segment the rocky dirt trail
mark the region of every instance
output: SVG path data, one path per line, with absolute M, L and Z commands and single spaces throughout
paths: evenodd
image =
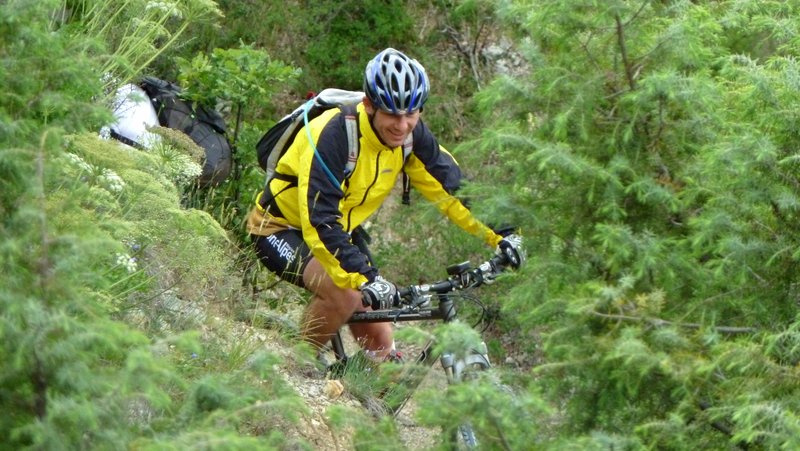
M 298 337 L 297 326 L 304 304 L 300 302 L 289 302 L 289 306 L 276 310 L 259 309 L 260 313 L 269 316 L 259 319 L 260 327 L 254 327 L 252 314 L 245 314 L 251 318 L 246 321 L 230 312 L 216 312 L 210 321 L 205 321 L 204 334 L 229 343 L 234 346 L 241 342 L 251 342 L 253 351 L 265 349 L 280 356 L 280 363 L 273 368 L 303 401 L 307 410 L 298 423 L 281 425 L 281 431 L 286 437 L 300 439 L 311 444 L 316 450 L 354 450 L 353 431 L 332 428 L 329 415 L 329 409 L 336 406 L 362 413 L 366 418 L 375 414 L 349 391 L 342 381 L 330 379 L 311 362 L 302 362 L 297 352 Z M 400 440 L 399 449 L 422 450 L 435 448 L 439 444 L 440 429 L 422 426 L 415 417 L 416 407 L 413 396 L 394 419 Z M 525 369 L 534 367 L 542 356 L 520 352 L 513 343 L 533 340 L 535 337 L 521 337 L 517 331 L 487 331 L 485 336 L 498 335 L 506 355 L 502 365 L 506 367 Z M 445 375 L 438 363 L 428 371 L 416 393 L 423 392 L 428 388 L 445 389 L 447 384 Z M 398 348 L 405 353 L 407 359 L 413 359 L 419 352 L 414 345 L 398 342 Z M 278 292 L 270 294 L 273 299 L 292 299 L 293 295 Z M 352 341 L 345 345 L 350 350 L 358 349 Z M 347 339 L 350 333 L 344 333 L 343 338 Z M 399 328 L 407 326 L 400 323 Z
M 315 450 L 354 450 L 352 431 L 336 429 L 330 424 L 329 409 L 336 406 L 362 413 L 366 418 L 374 414 L 354 396 L 341 381 L 330 379 L 311 363 L 301 361 L 296 349 L 298 342 L 297 327 L 304 303 L 291 301 L 276 310 L 260 308 L 257 314 L 262 315 L 257 321 L 253 312 L 238 315 L 224 307 L 219 310 L 210 305 L 208 310 L 187 306 L 185 314 L 191 316 L 203 310 L 197 319 L 197 323 L 203 323 L 202 332 L 207 339 L 223 341 L 234 348 L 244 342 L 250 343 L 253 352 L 266 349 L 280 357 L 280 363 L 273 368 L 303 401 L 307 411 L 297 423 L 280 425 L 285 437 L 300 439 L 312 445 Z M 394 419 L 402 448 L 413 450 L 433 449 L 439 444 L 440 430 L 420 425 L 415 416 L 416 408 L 413 396 Z M 535 339 L 531 337 L 520 337 L 518 332 L 512 331 L 484 333 L 498 336 L 506 354 L 503 366 L 522 369 L 533 368 L 542 356 L 520 352 L 513 343 Z M 417 393 L 429 388 L 445 389 L 447 385 L 445 376 L 438 363 L 426 374 Z M 412 359 L 420 352 L 414 346 L 398 342 L 398 349 L 404 351 L 407 359 Z M 278 288 L 268 296 L 273 299 L 296 299 L 297 295 Z M 356 350 L 355 343 L 346 343 L 347 349 Z M 258 322 L 260 326 L 256 327 L 251 324 Z
M 327 409 L 334 405 L 341 405 L 355 409 L 362 409 L 369 413 L 369 409 L 347 392 L 340 381 L 307 376 L 298 372 L 288 371 L 283 374 L 287 381 L 304 400 L 311 413 L 302 436 L 318 449 L 343 450 L 353 449 L 351 438 L 346 434 L 336 433 L 327 426 Z M 414 418 L 415 407 L 413 399 L 401 410 L 395 419 L 395 423 L 402 443 L 408 450 L 429 449 L 435 445 L 438 431 L 419 425 Z
M 233 343 L 250 342 L 254 349 L 266 349 L 280 356 L 282 362 L 274 369 L 304 402 L 308 411 L 297 424 L 281 424 L 282 432 L 289 438 L 302 439 L 318 450 L 353 450 L 352 431 L 335 430 L 330 424 L 328 410 L 335 405 L 361 412 L 367 416 L 374 415 L 374 411 L 354 397 L 340 380 L 331 379 L 308 363 L 299 362 L 291 338 L 287 338 L 286 327 L 291 328 L 297 325 L 302 305 L 281 313 L 270 312 L 272 319 L 271 324 L 256 328 L 246 322 L 233 320 L 230 315 L 222 314 L 213 315 L 203 328 L 203 335 Z M 394 419 L 403 448 L 411 450 L 421 450 L 435 447 L 439 433 L 438 429 L 424 427 L 415 420 L 416 407 L 412 397 Z M 429 372 L 421 385 L 440 384 L 443 388 L 446 384 L 444 373 L 435 370 Z M 348 347 L 352 348 L 353 344 L 349 343 Z

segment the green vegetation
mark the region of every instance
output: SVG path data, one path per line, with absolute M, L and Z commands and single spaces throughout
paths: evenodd
M 3 36 L 1 79 L 10 92 L 0 102 L 2 156 L 0 160 L 2 231 L 0 297 L 0 356 L 4 363 L 0 378 L 0 399 L 8 411 L 0 421 L 4 449 L 96 449 L 184 447 L 223 441 L 236 448 L 293 442 L 284 434 L 269 433 L 257 440 L 250 432 L 250 424 L 292 424 L 304 410 L 297 396 L 275 376 L 275 358 L 254 344 L 241 351 L 242 358 L 235 360 L 230 340 L 207 330 L 204 338 L 197 332 L 201 326 L 208 327 L 207 306 L 226 298 L 235 268 L 227 234 L 206 211 L 180 208 L 180 185 L 191 183 L 192 156 L 166 144 L 148 153 L 100 139 L 94 131 L 111 117 L 97 99 L 103 94 L 101 46 L 93 42 L 95 56 L 82 51 L 94 37 L 81 34 L 80 29 L 48 19 L 60 2 L 15 2 L 5 7 L 0 32 Z
M 797 235 L 792 224 L 797 215 L 796 136 L 797 66 L 794 58 L 797 22 L 790 18 L 796 7 L 785 2 L 713 2 L 706 5 L 687 2 L 528 2 L 516 2 L 503 11 L 519 34 L 532 37 L 520 47 L 534 69 L 526 77 L 501 77 L 477 97 L 481 110 L 493 112 L 480 140 L 481 158 L 498 158 L 495 175 L 505 189 L 492 199 L 495 211 L 516 205 L 514 222 L 527 225 L 532 263 L 523 273 L 531 275 L 516 287 L 504 311 L 523 315 L 522 321 L 541 326 L 546 363 L 535 370 L 537 386 L 564 405 L 560 444 L 678 449 L 749 444 L 767 448 L 796 447 L 797 368 L 786 359 L 796 320 Z
M 794 449 L 800 446 L 798 272 L 800 73 L 798 48 L 800 5 L 792 1 L 587 1 L 495 0 L 353 2 L 112 1 L 12 0 L 3 4 L 0 20 L 0 212 L 0 402 L 7 410 L 0 418 L 2 449 L 285 449 L 322 447 L 303 430 L 311 411 L 282 373 L 315 367 L 307 349 L 295 341 L 289 305 L 303 304 L 304 292 L 281 286 L 254 262 L 241 224 L 263 179 L 252 149 L 259 136 L 306 93 L 327 86 L 358 89 L 364 63 L 379 49 L 389 45 L 409 52 L 429 69 L 433 92 L 423 117 L 471 177 L 463 192 L 479 216 L 490 223 L 519 225 L 527 238 L 529 265 L 480 293 L 496 323 L 484 336 L 498 368 L 456 390 L 424 390 L 417 403 L 416 420 L 444 432 L 437 442 L 444 447 L 451 431 L 468 418 L 487 449 Z M 192 99 L 218 105 L 226 116 L 236 148 L 234 176 L 220 186 L 201 190 L 191 186 L 199 164 L 197 148 L 161 129 L 163 143 L 150 151 L 134 150 L 96 135 L 111 118 L 107 103 L 117 85 L 147 74 L 180 82 Z M 412 206 L 390 205 L 369 226 L 382 272 L 401 284 L 431 279 L 447 264 L 486 257 L 488 250 L 445 222 L 423 199 L 412 195 Z M 398 425 L 388 418 L 340 403 L 329 408 L 320 430 L 345 449 L 400 449 Z M 433 336 L 459 350 L 478 340 L 472 329 L 457 324 L 434 330 L 408 330 L 400 339 Z M 356 370 L 347 390 L 368 399 L 375 386 Z M 263 347 L 265 336 L 281 346 Z

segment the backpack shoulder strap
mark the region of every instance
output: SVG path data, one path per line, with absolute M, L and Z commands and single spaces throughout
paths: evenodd
M 359 152 L 358 129 L 357 117 L 353 114 L 349 114 L 348 112 L 343 112 L 345 115 L 345 120 L 348 145 L 348 158 L 345 169 L 345 177 L 349 177 L 352 173 L 355 167 L 358 157 Z
M 353 173 L 358 157 L 360 148 L 358 136 L 359 132 L 358 126 L 357 111 L 357 106 L 350 104 L 344 104 L 339 107 L 345 121 L 348 150 L 348 157 L 344 172 L 345 180 Z

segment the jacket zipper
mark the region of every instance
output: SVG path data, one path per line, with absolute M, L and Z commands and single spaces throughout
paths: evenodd
M 371 189 L 377 182 L 377 180 L 380 174 L 380 160 L 381 156 L 384 151 L 382 149 L 378 154 L 376 159 L 375 170 L 375 175 L 373 180 L 368 187 L 365 192 L 363 197 L 359 204 L 351 208 L 348 213 L 347 226 L 346 230 L 350 231 L 352 211 L 356 208 L 364 204 Z

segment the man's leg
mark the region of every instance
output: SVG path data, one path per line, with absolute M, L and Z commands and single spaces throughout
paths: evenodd
M 358 290 L 340 288 L 336 286 L 317 260 L 312 258 L 308 263 L 303 273 L 304 284 L 313 294 L 311 301 L 305 312 L 301 330 L 303 338 L 315 346 L 320 347 L 324 346 L 330 339 L 347 321 L 357 311 L 366 311 L 361 302 L 361 294 Z M 361 344 L 364 349 L 375 352 L 376 357 L 383 358 L 392 348 L 392 331 L 390 323 L 365 323 L 350 326 L 353 335 Z

